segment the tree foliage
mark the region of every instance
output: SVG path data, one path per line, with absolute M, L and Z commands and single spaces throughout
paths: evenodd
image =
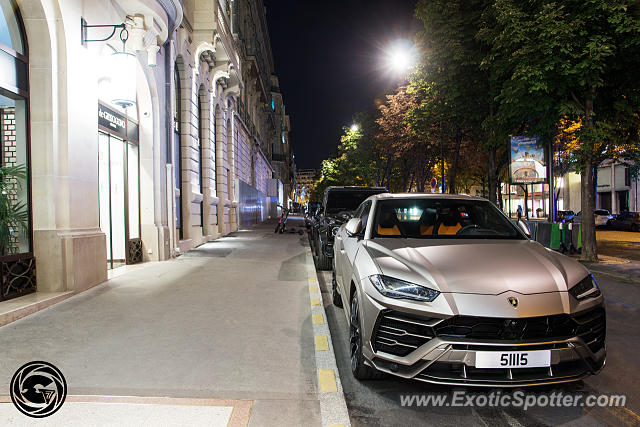
M 501 181 L 506 179 L 510 135 L 538 135 L 544 145 L 553 147 L 555 154 L 554 165 L 560 174 L 575 169 L 582 175 L 583 259 L 597 259 L 593 214 L 595 203 L 595 170 L 604 159 L 611 159 L 633 164 L 640 159 L 640 80 L 637 75 L 640 65 L 640 1 L 634 0 L 418 0 L 415 16 L 423 22 L 425 28 L 414 38 L 421 53 L 420 60 L 407 84 L 388 94 L 376 109 L 361 115 L 361 131 L 354 133 L 346 128 L 335 156 L 323 163 L 323 177 L 317 188 L 332 184 L 383 184 L 395 191 L 423 191 L 430 177 L 445 173 L 449 192 L 457 192 L 477 183 L 488 189 L 488 199 L 497 203 Z

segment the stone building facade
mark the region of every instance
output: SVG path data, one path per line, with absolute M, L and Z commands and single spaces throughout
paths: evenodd
M 2 172 L 10 173 L 13 165 L 24 167 L 25 174 L 15 176 L 14 206 L 28 217 L 23 224 L 1 222 L 14 242 L 0 245 L 0 262 L 26 280 L 12 282 L 16 289 L 4 288 L 0 301 L 37 291 L 65 293 L 79 292 L 108 279 L 108 270 L 137 262 L 165 260 L 238 229 L 266 219 L 268 181 L 275 178 L 285 182 L 290 176 L 289 121 L 275 77 L 263 2 L 256 0 L 89 0 L 7 0 L 1 3 L 0 53 L 14 63 L 15 75 L 0 75 L 0 131 Z M 286 147 L 273 148 L 279 138 Z

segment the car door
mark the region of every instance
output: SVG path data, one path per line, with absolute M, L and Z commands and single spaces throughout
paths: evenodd
M 343 280 L 344 259 L 345 255 L 344 242 L 348 235 L 344 227 L 341 227 L 337 234 L 334 237 L 334 264 L 336 276 L 336 280 L 340 288 L 342 286 Z M 364 203 L 363 202 L 356 210 L 354 214 L 354 218 L 359 217 L 362 211 Z
M 343 248 L 344 252 L 342 255 L 343 260 L 342 271 L 342 281 L 345 287 L 350 284 L 354 269 L 354 264 L 361 240 L 364 234 L 366 225 L 372 205 L 372 201 L 365 201 L 361 206 L 362 209 L 359 209 L 359 216 L 354 216 L 360 220 L 359 233 L 356 235 L 349 235 L 345 232 L 343 235 Z

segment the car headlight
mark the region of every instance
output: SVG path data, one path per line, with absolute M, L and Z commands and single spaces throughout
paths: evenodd
M 601 292 L 594 277 L 590 274 L 571 288 L 569 291 L 570 294 L 579 301 L 589 298 L 594 298 L 600 296 Z
M 436 290 L 416 284 L 398 279 L 382 275 L 373 275 L 369 277 L 371 282 L 378 292 L 385 296 L 398 299 L 406 299 L 431 302 L 441 293 Z

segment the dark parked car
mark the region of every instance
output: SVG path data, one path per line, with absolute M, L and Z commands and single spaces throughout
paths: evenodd
M 306 204 L 304 220 L 305 218 L 305 225 L 307 229 L 310 229 L 313 221 L 320 210 L 321 204 L 320 202 L 311 201 Z
M 324 270 L 331 270 L 332 266 L 334 234 L 339 228 L 344 223 L 350 219 L 354 211 L 364 200 L 373 195 L 387 192 L 387 188 L 379 187 L 335 186 L 326 188 L 320 210 L 317 216 L 312 222 L 309 236 L 312 249 L 319 269 Z
M 636 212 L 630 212 L 626 211 L 619 214 L 609 221 L 607 224 L 610 228 L 620 230 L 625 230 L 637 232 L 640 231 L 640 213 Z
M 559 222 L 572 222 L 573 219 L 575 215 L 575 212 L 571 210 L 559 210 L 557 213 L 557 218 Z
M 608 210 L 604 209 L 596 209 L 594 212 L 594 222 L 596 227 L 604 227 L 608 225 L 609 220 L 613 219 L 614 217 Z M 582 223 L 582 210 L 574 215 L 572 222 L 575 223 Z

